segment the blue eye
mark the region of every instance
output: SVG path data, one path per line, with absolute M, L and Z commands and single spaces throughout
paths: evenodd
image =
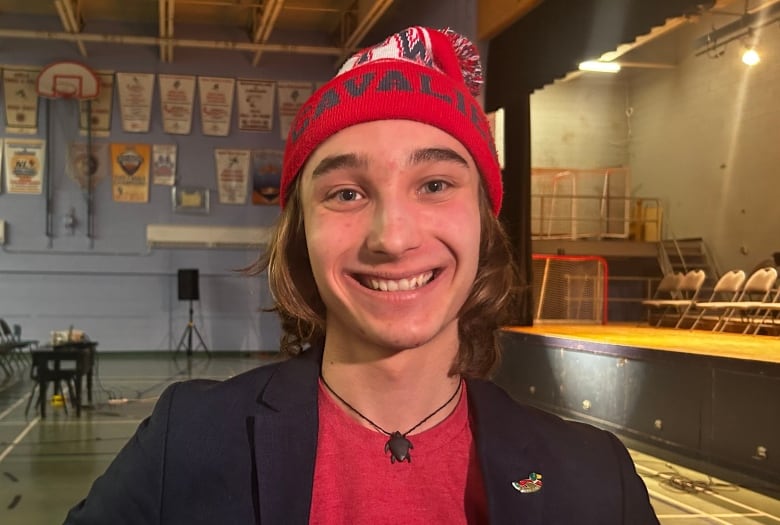
M 346 189 L 338 191 L 334 194 L 334 198 L 340 201 L 348 202 L 357 200 L 361 197 L 359 193 L 354 190 Z
M 440 181 L 432 181 L 425 183 L 423 187 L 423 191 L 429 193 L 437 193 L 442 191 L 446 188 L 446 184 L 444 181 Z

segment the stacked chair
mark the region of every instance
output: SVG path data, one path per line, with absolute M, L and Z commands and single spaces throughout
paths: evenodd
M 702 270 L 690 270 L 681 276 L 673 274 L 664 277 L 659 285 L 661 289 L 660 295 L 667 294 L 668 298 L 661 297 L 643 301 L 644 306 L 661 310 L 658 321 L 655 326 L 660 327 L 667 316 L 672 314 L 675 328 L 679 328 L 696 301 L 706 277 L 706 273 Z
M 778 319 L 780 316 L 780 284 L 778 284 L 776 292 L 773 298 L 770 302 L 764 302 L 758 307 L 756 316 L 763 314 L 757 322 L 753 333 L 757 335 L 763 326 L 768 326 L 775 328 L 778 324 Z
M 0 317 L 0 368 L 2 368 L 7 377 L 12 375 L 15 369 L 23 370 L 29 363 L 28 357 L 26 351 L 37 346 L 37 341 L 29 340 L 30 341 L 22 340 L 19 335 L 15 334 L 5 320 Z
M 724 331 L 729 323 L 739 321 L 745 325 L 742 333 L 748 333 L 752 327 L 755 333 L 760 325 L 760 312 L 766 310 L 766 303 L 770 297 L 778 274 L 775 267 L 764 267 L 756 270 L 744 282 L 744 273 L 740 270 L 727 273 L 719 280 L 719 284 L 726 278 L 731 278 L 731 281 L 722 287 L 722 291 L 733 294 L 731 299 L 719 300 L 713 298 L 709 301 L 697 302 L 694 307 L 701 311 L 691 328 L 695 328 L 704 315 L 709 312 L 719 313 L 716 321 L 712 328 L 713 331 Z M 733 275 L 738 275 L 741 271 L 742 275 L 743 286 L 737 277 L 729 277 Z

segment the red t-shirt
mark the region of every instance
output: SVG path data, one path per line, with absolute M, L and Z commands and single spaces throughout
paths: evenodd
M 389 453 L 385 453 L 386 435 L 364 427 L 338 406 L 320 382 L 318 401 L 319 417 L 319 431 L 310 520 L 310 524 L 322 525 L 367 524 L 373 525 L 390 524 L 429 525 L 433 523 L 462 524 L 488 524 L 486 498 L 468 414 L 468 404 L 464 384 L 457 407 L 451 415 L 435 427 L 408 437 L 414 446 L 410 451 L 411 462 L 398 462 L 391 464 Z

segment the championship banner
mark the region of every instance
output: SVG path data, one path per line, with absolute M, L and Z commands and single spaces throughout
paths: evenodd
M 247 199 L 247 187 L 250 159 L 250 150 L 243 150 L 215 149 L 215 155 L 217 174 L 219 204 L 245 204 Z
M 148 144 L 111 144 L 112 182 L 113 201 L 118 202 L 146 203 L 149 199 L 150 148 Z
M 275 93 L 275 81 L 270 81 L 243 79 L 237 79 L 238 112 L 238 130 L 265 132 L 271 131 L 273 123 L 273 113 Z
M 190 75 L 176 75 L 158 74 L 161 103 L 160 102 L 164 132 L 171 134 L 187 134 L 191 133 L 195 86 L 195 77 Z
M 229 135 L 233 103 L 235 79 L 231 78 L 205 77 L 198 77 L 198 87 L 200 99 L 200 110 L 203 135 L 220 136 L 225 136 Z
M 6 138 L 4 147 L 6 182 L 6 192 L 10 194 L 42 194 L 45 151 L 45 141 L 37 139 L 18 139 Z
M 97 98 L 90 101 L 91 107 L 89 112 L 87 110 L 87 101 L 79 101 L 80 109 L 80 132 L 82 136 L 87 134 L 87 124 L 88 114 L 91 113 L 91 127 L 90 131 L 93 136 L 106 137 L 110 136 L 114 83 L 114 76 L 113 72 L 96 73 L 100 84 L 100 90 Z
M 298 111 L 312 93 L 312 83 L 278 82 L 279 100 L 280 130 L 282 140 L 286 140 L 293 120 Z
M 24 69 L 4 68 L 3 73 L 3 88 L 5 107 L 6 133 L 10 133 L 32 135 L 38 132 L 37 124 L 38 114 L 38 96 L 36 86 L 36 80 L 39 73 L 38 69 Z
M 67 156 L 66 173 L 68 177 L 76 182 L 82 189 L 86 189 L 89 177 L 91 177 L 91 185 L 93 189 L 107 176 L 108 168 L 108 146 L 104 143 L 97 144 L 91 143 L 91 155 L 88 151 L 87 143 L 77 142 L 69 145 Z
M 175 184 L 177 159 L 177 144 L 154 144 L 152 147 L 152 184 L 172 186 Z
M 252 173 L 252 203 L 259 205 L 270 205 L 279 203 L 283 151 L 279 150 L 253 150 L 251 159 Z
M 149 132 L 154 81 L 154 74 L 138 73 L 121 73 L 116 73 L 116 80 L 118 87 L 120 110 L 123 131 L 143 133 Z

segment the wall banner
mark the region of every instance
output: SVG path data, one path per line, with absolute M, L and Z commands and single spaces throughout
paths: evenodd
M 173 134 L 187 134 L 191 133 L 195 87 L 195 76 L 189 75 L 176 75 L 158 74 L 163 128 L 166 133 Z
M 276 82 L 272 81 L 245 79 L 237 79 L 238 112 L 238 129 L 244 131 L 253 131 L 266 132 L 271 131 L 273 123 L 273 114 Z
M 229 135 L 234 95 L 235 78 L 198 77 L 198 87 L 200 99 L 200 110 L 203 135 L 218 136 L 225 136 Z
M 247 191 L 250 154 L 250 150 L 224 149 L 216 149 L 215 154 L 218 188 L 218 196 L 220 204 L 245 204 L 247 199 Z
M 149 144 L 111 144 L 112 182 L 113 201 L 120 202 L 145 203 L 149 198 L 150 148 Z
M 279 203 L 283 150 L 253 150 L 251 159 L 252 177 L 252 203 L 260 205 L 270 205 Z
M 45 153 L 45 141 L 37 139 L 18 139 L 6 138 L 4 147 L 6 182 L 6 192 L 10 194 L 42 194 Z
M 124 73 L 120 72 L 116 75 L 123 132 L 145 133 L 149 131 L 150 123 L 154 81 L 154 74 L 138 73 Z
M 114 76 L 113 72 L 100 72 L 96 74 L 100 83 L 100 89 L 98 97 L 90 101 L 91 105 L 91 136 L 106 137 L 110 135 L 114 85 Z M 87 135 L 87 124 L 88 114 L 86 101 L 80 101 L 80 135 Z
M 154 184 L 172 186 L 175 184 L 177 160 L 177 144 L 154 144 L 152 148 L 152 181 Z
M 293 120 L 299 109 L 312 94 L 312 83 L 288 82 L 278 82 L 279 99 L 280 131 L 282 140 L 286 140 Z
M 36 80 L 39 73 L 39 69 L 27 69 L 5 68 L 3 72 L 3 90 L 5 106 L 6 133 L 33 135 L 38 132 L 37 124 L 38 116 L 38 97 L 36 85 Z
M 82 189 L 87 189 L 88 174 L 91 174 L 91 185 L 93 189 L 107 176 L 108 168 L 108 146 L 104 143 L 91 143 L 91 154 L 88 153 L 87 144 L 82 142 L 70 143 L 68 150 L 67 157 L 66 172 L 67 176 L 79 184 Z

